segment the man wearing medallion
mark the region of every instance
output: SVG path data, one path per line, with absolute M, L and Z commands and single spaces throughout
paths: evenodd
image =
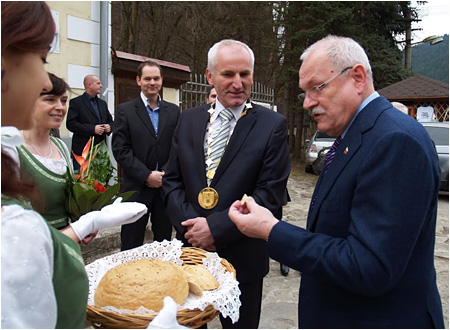
M 249 238 L 241 234 L 228 217 L 228 211 L 231 204 L 245 194 L 249 195 L 274 213 L 283 205 L 283 198 L 290 170 L 290 164 L 287 140 L 287 121 L 285 117 L 264 107 L 252 103 L 249 98 L 253 81 L 254 54 L 248 46 L 236 40 L 223 40 L 212 47 L 208 53 L 208 65 L 206 73 L 209 84 L 215 87 L 218 99 L 212 104 L 184 110 L 174 136 L 166 173 L 163 179 L 163 190 L 164 202 L 170 219 L 177 231 L 177 237 L 187 244 L 210 251 L 215 251 L 222 257 L 228 260 L 236 269 L 241 292 L 240 320 L 235 324 L 231 324 L 230 318 L 221 319 L 223 328 L 258 328 L 260 314 L 263 278 L 268 272 L 269 266 L 265 240 Z M 222 143 L 223 148 L 216 147 Z
M 136 190 L 137 194 L 133 195 L 131 199 L 146 204 L 149 212 L 136 222 L 132 224 L 122 226 L 121 235 L 121 251 L 137 247 L 143 244 L 147 224 L 150 212 L 153 236 L 154 241 L 171 240 L 172 232 L 172 226 L 165 212 L 160 193 L 165 166 L 170 152 L 172 137 L 180 115 L 179 107 L 162 99 L 159 94 L 163 83 L 161 68 L 158 63 L 151 61 L 141 63 L 138 69 L 136 80 L 141 89 L 140 95 L 133 100 L 119 105 L 116 110 L 116 114 L 112 144 L 113 153 L 122 170 L 123 177 L 122 186 L 122 191 Z

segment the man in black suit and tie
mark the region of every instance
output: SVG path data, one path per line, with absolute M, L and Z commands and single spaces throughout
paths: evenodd
M 166 214 L 160 193 L 164 172 L 171 148 L 172 137 L 180 116 L 180 108 L 174 104 L 162 100 L 159 94 L 163 81 L 160 67 L 156 62 L 146 61 L 139 66 L 136 79 L 137 83 L 141 88 L 141 93 L 136 99 L 119 105 L 116 110 L 116 114 L 112 147 L 114 156 L 121 168 L 123 177 L 122 184 L 122 191 L 137 190 L 136 194 L 131 199 L 146 204 L 149 212 L 136 222 L 132 224 L 122 226 L 121 237 L 122 251 L 142 245 L 150 212 L 154 241 L 171 240 L 172 226 Z
M 87 75 L 84 79 L 85 92 L 81 95 L 71 100 L 68 111 L 66 125 L 67 129 L 73 133 L 72 144 L 72 152 L 77 155 L 81 155 L 84 148 L 90 137 L 94 136 L 94 144 L 98 144 L 102 141 L 111 133 L 111 129 L 113 125 L 113 120 L 108 108 L 107 103 L 96 96 L 101 93 L 102 85 L 99 78 L 94 75 Z M 74 169 L 79 171 L 80 165 L 73 158 Z
M 241 293 L 240 320 L 234 324 L 227 318 L 221 318 L 222 326 L 226 328 L 258 328 L 261 306 L 263 279 L 270 269 L 265 240 L 249 238 L 241 234 L 228 217 L 228 211 L 231 204 L 245 194 L 252 196 L 262 205 L 275 212 L 283 205 L 283 199 L 290 170 L 289 154 L 287 140 L 287 121 L 285 117 L 267 108 L 257 105 L 249 100 L 253 79 L 254 57 L 252 50 L 246 44 L 233 40 L 223 40 L 212 47 L 208 53 L 208 67 L 206 71 L 208 83 L 214 86 L 217 92 L 217 99 L 215 103 L 184 110 L 174 136 L 171 153 L 163 183 L 164 202 L 169 216 L 177 231 L 177 237 L 187 244 L 210 251 L 215 251 L 235 267 Z

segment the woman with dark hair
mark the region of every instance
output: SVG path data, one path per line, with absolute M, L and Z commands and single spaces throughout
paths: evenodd
M 51 91 L 42 93 L 35 104 L 33 119 L 35 123 L 31 129 L 22 131 L 23 145 L 17 147 L 21 170 L 22 178 L 35 181 L 41 193 L 38 197 L 40 213 L 50 225 L 58 229 L 65 228 L 68 224 L 68 215 L 65 209 L 65 192 L 69 183 L 69 176 L 73 176 L 72 163 L 68 149 L 63 141 L 49 135 L 51 128 L 59 128 L 67 112 L 67 104 L 68 98 L 67 91 L 69 87 L 65 81 L 50 73 L 48 73 L 53 86 Z
M 30 208 L 30 201 L 36 201 L 36 185 L 20 180 L 18 163 L 14 157 L 15 149 L 22 141 L 19 129 L 30 129 L 33 122 L 33 109 L 41 92 L 47 93 L 52 90 L 52 83 L 44 67 L 50 44 L 54 36 L 55 26 L 48 6 L 43 2 L 13 2 L 1 1 L 2 44 L 1 59 L 1 110 L 2 130 L 1 185 L 2 189 L 1 224 L 1 297 L 2 307 L 1 328 L 83 328 L 85 319 L 88 291 L 88 282 L 80 249 L 77 243 L 89 234 L 101 228 L 133 222 L 146 212 L 145 205 L 137 203 L 120 203 L 107 206 L 100 211 L 90 212 L 61 232 L 48 225 L 42 217 Z

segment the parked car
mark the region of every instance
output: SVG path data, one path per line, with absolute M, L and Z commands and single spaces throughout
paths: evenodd
M 326 156 L 331 147 L 324 147 L 319 151 L 317 159 L 313 162 L 312 167 L 313 172 L 318 175 L 320 175 L 325 163 Z
M 318 131 L 317 130 L 310 141 L 306 140 L 305 142 L 309 144 L 305 152 L 306 157 L 305 164 L 305 172 L 310 173 L 314 173 L 312 165 L 317 158 L 320 151 L 324 148 L 331 147 L 335 141 L 336 137 L 327 135 L 328 134 Z
M 439 165 L 441 172 L 441 181 L 440 190 L 449 192 L 449 122 L 422 122 L 421 124 L 423 125 L 429 134 L 435 145 L 439 160 Z

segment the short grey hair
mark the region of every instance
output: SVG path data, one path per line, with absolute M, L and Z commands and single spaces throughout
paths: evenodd
M 300 58 L 302 61 L 306 59 L 317 50 L 323 50 L 337 70 L 341 70 L 347 67 L 352 67 L 357 64 L 363 65 L 367 73 L 370 80 L 373 81 L 372 70 L 366 53 L 362 47 L 356 41 L 351 38 L 331 35 L 328 36 L 318 41 L 306 49 L 303 53 Z
M 249 53 L 251 58 L 252 71 L 253 73 L 255 59 L 254 54 L 250 47 L 244 43 L 236 40 L 230 39 L 225 39 L 216 43 L 212 46 L 208 52 L 208 60 L 207 67 L 211 73 L 214 73 L 214 70 L 217 62 L 217 58 L 219 53 L 220 48 L 223 46 L 240 46 L 246 49 Z

